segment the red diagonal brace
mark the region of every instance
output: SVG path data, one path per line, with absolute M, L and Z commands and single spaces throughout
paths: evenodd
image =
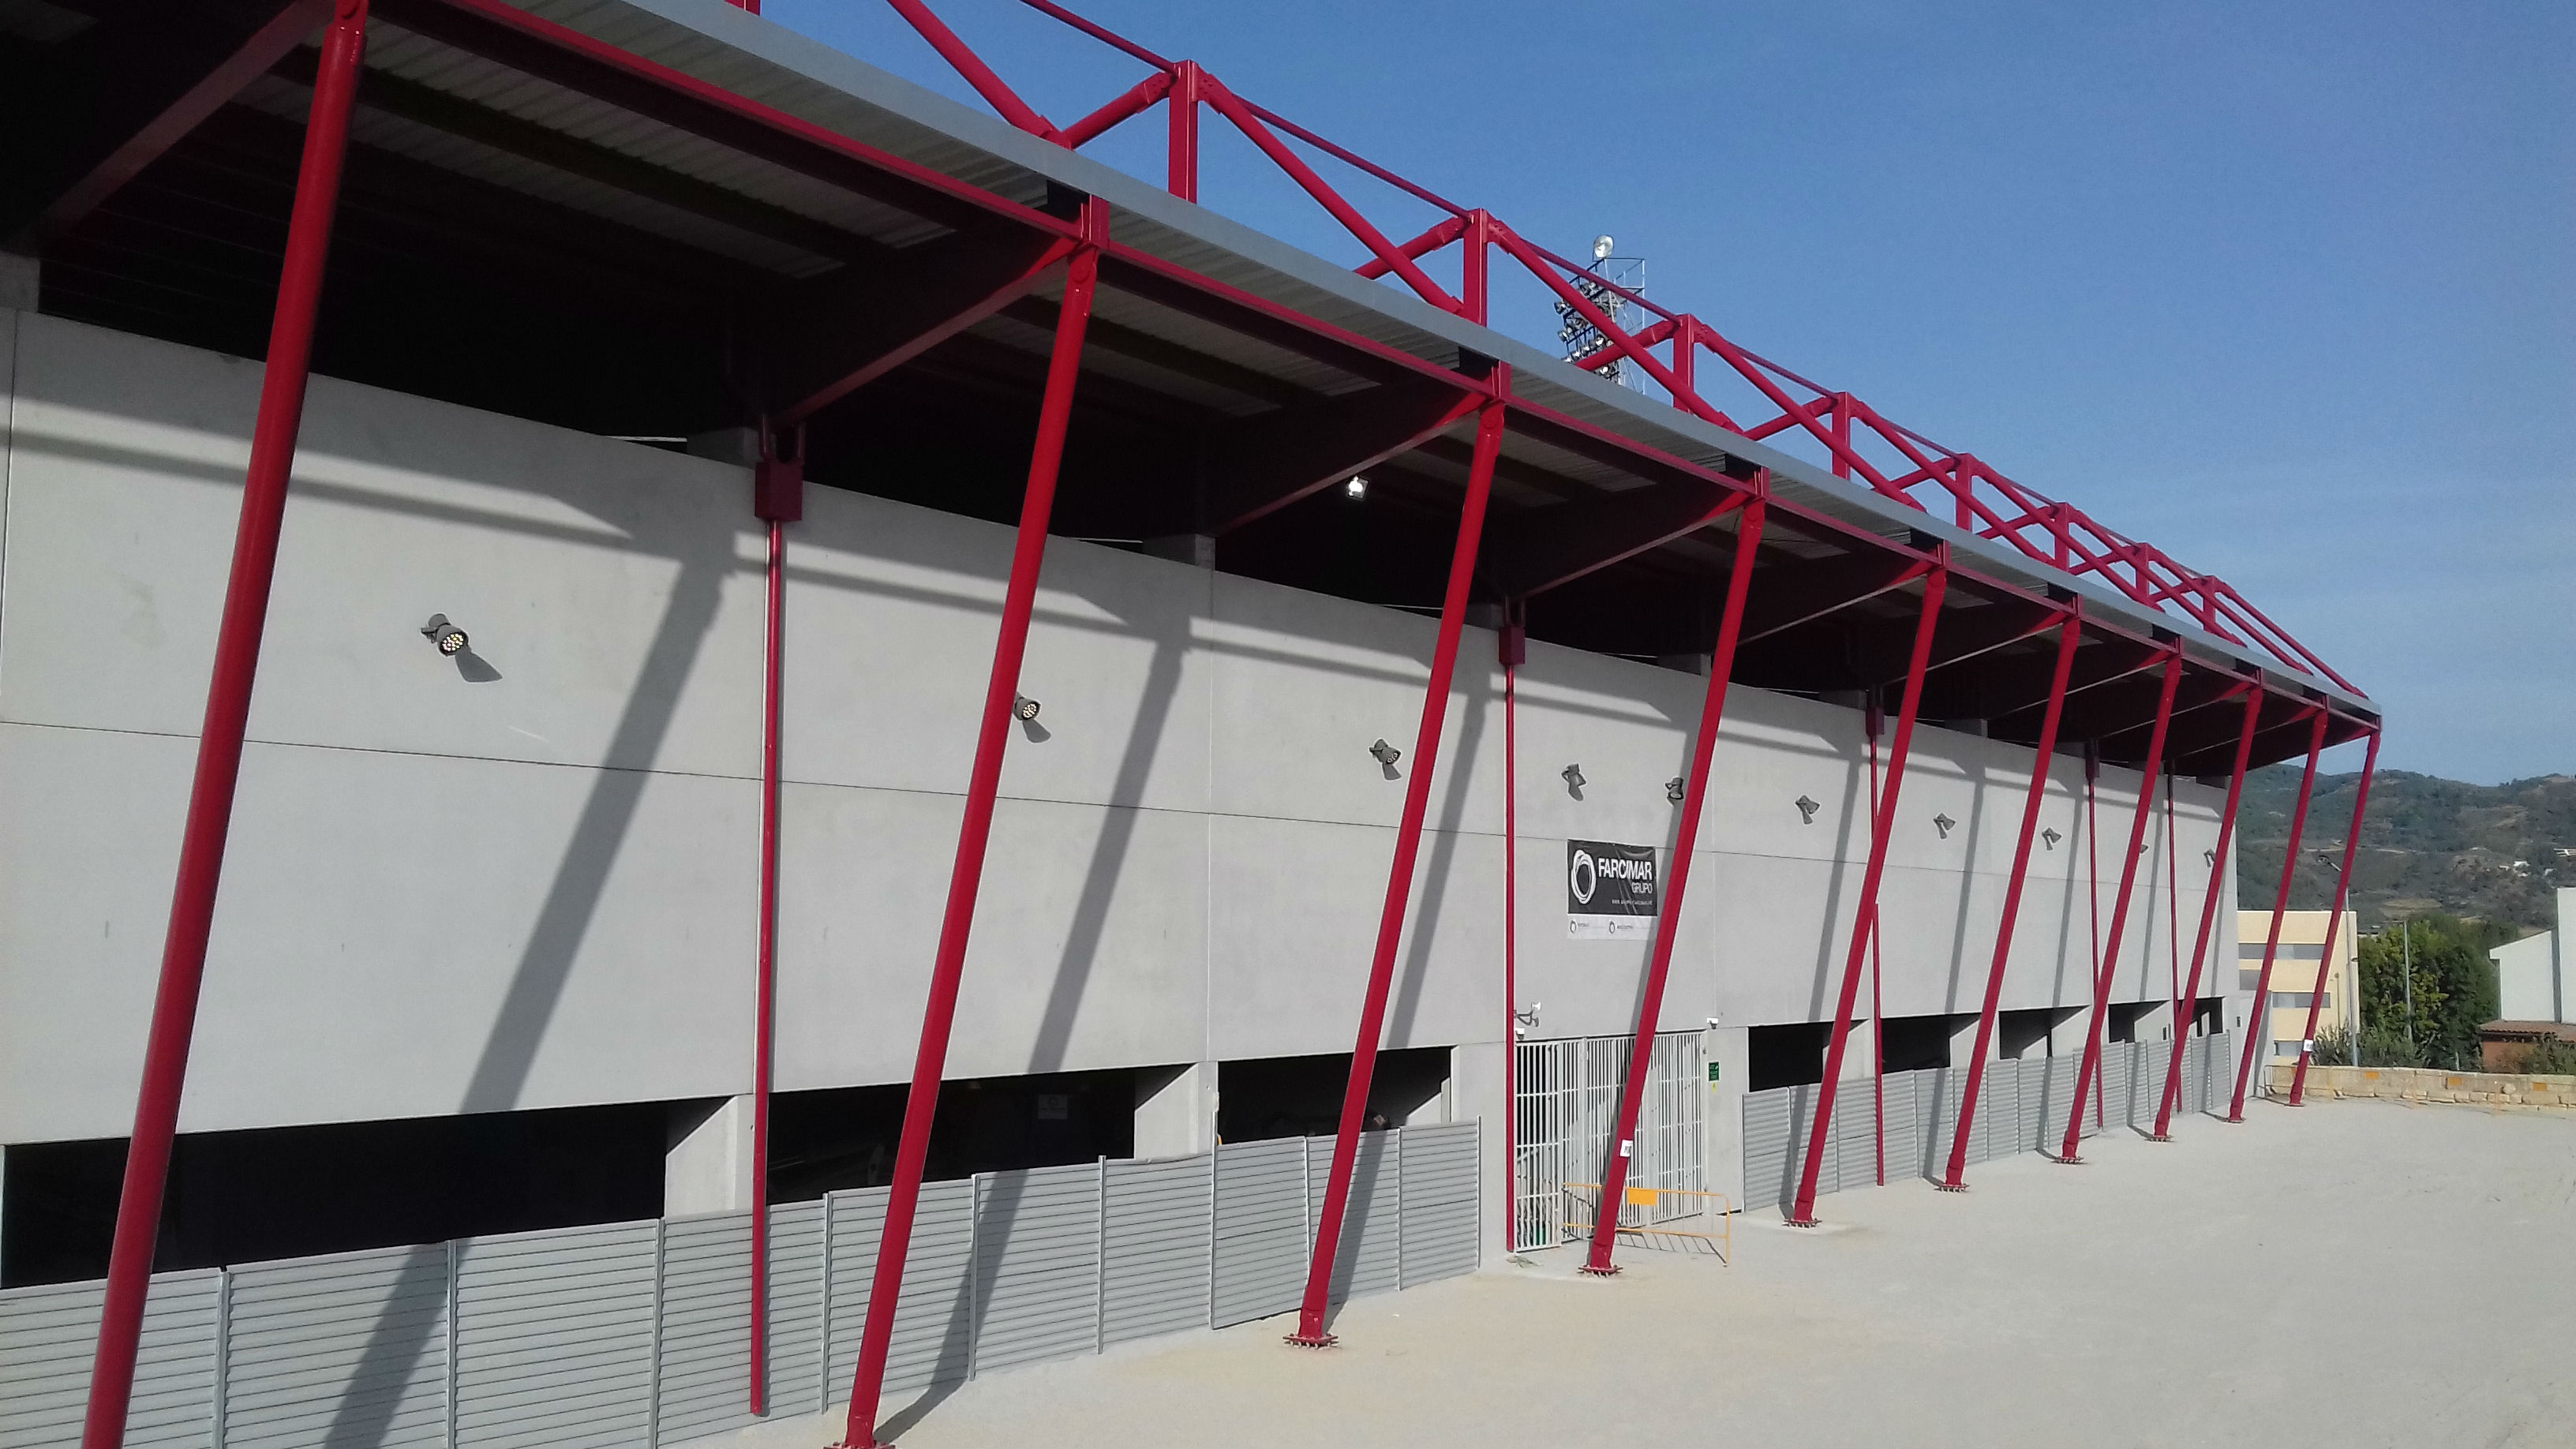
M 1041 285 L 1051 270 L 1075 250 L 1075 243 L 1060 240 L 1050 245 L 1018 275 L 969 306 L 878 355 L 784 409 L 777 418 L 782 427 L 802 424 L 830 405 L 1009 306 Z
M 1760 537 L 1767 505 L 1758 497 L 1744 507 L 1693 751 L 1644 991 L 1624 1082 L 1617 1128 L 1603 1174 L 1589 1254 L 1582 1271 L 1600 1276 L 1617 1272 L 1612 1260 L 1632 1153 L 1671 957 L 1679 930 L 1697 834 Z
M 1498 366 L 1492 380 L 1495 397 L 1482 410 L 1403 807 L 1324 1200 L 1316 1226 L 1308 1280 L 1293 1343 L 1321 1348 L 1335 1341 L 1325 1327 L 1331 1284 L 1366 1107 L 1434 773 L 1458 646 L 1495 466 L 1506 424 L 1507 372 Z
M 209 689 L 114 1233 L 83 1433 L 83 1449 L 116 1449 L 123 1441 L 162 1206 L 245 738 L 247 721 L 308 382 L 310 352 L 368 20 L 367 0 L 340 0 L 323 42 L 289 228 Z
M 1086 245 L 1070 261 L 989 679 L 958 843 L 869 1300 L 848 1411 L 845 1449 L 881 1446 L 874 1426 L 974 913 L 1064 444 L 1097 275 L 1097 251 Z M 1086 205 L 1086 221 L 1095 234 L 1105 229 L 1101 202 Z
M 2321 950 L 2319 972 L 2312 991 L 2310 1008 L 2303 1035 L 2303 1045 L 2294 1073 L 2289 1105 L 2302 1106 L 2304 1087 L 2318 1025 L 2320 1009 L 2335 958 L 2334 950 L 2372 782 L 2382 733 L 2375 727 L 2370 734 L 2351 824 L 2343 849 L 2336 889 Z M 2349 988 L 2358 989 L 2357 978 Z M 2355 1038 L 2357 1064 L 2357 1031 Z
M 2174 1028 L 2173 1045 L 2153 1136 L 2158 1141 L 2168 1140 L 2172 1113 L 2178 1101 L 2186 1040 L 2186 1022 L 2196 1013 L 2202 975 L 2227 872 L 2232 868 L 2231 841 L 2265 697 L 2260 688 L 2248 687 L 2245 714 L 2212 858 L 2210 874 L 2193 957 Z
M 2318 765 L 2330 723 L 2326 709 L 2314 706 L 2310 747 L 2290 825 L 2283 868 L 2275 899 L 2254 1001 L 2246 1023 L 2247 1037 L 2234 1089 L 2228 1122 L 2241 1124 L 2251 1071 L 2260 1054 L 2268 1051 L 2270 1032 L 2269 998 L 2272 973 L 2276 961 L 2282 924 L 2298 861 L 2298 855 Z
M 1904 778 L 1904 772 L 1948 575 L 1946 567 L 1936 567 L 1926 578 L 1925 593 L 1889 759 L 1886 788 L 1878 804 L 1869 858 L 1863 877 L 1837 1009 L 1799 1187 L 1789 1220 L 1793 1225 L 1812 1226 L 1822 1154 L 1833 1111 L 1841 1062 L 1846 1048 L 1863 960 L 1875 929 L 1877 898 Z
M 2077 1163 L 2086 1095 L 2093 1089 L 2106 1037 L 2106 1021 L 2110 989 L 2117 972 L 2118 955 L 2148 827 L 2176 695 L 2185 662 L 2179 646 L 2168 659 L 2160 691 L 2158 710 L 2141 772 L 2139 792 L 2111 920 L 2093 988 L 2086 1043 L 2075 1086 L 2074 1100 L 2059 1161 Z
M 1946 1174 L 1938 1185 L 1953 1192 L 1964 1189 L 1964 1168 L 1986 1061 L 1998 1015 L 2002 985 L 2026 880 L 2026 873 L 2048 785 L 2065 698 L 2081 630 L 2080 614 L 2070 609 L 2062 624 L 2048 702 L 2034 750 L 2031 779 L 1996 941 Z

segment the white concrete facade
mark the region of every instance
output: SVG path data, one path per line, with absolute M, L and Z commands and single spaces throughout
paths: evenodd
M 742 468 L 320 378 L 305 423 L 181 1126 L 198 1131 L 643 1100 L 732 1097 L 750 1090 L 761 676 L 761 541 Z M 948 1070 L 957 1077 L 1348 1051 L 1403 789 L 1365 751 L 1380 736 L 1410 748 L 1434 621 L 1064 538 L 1050 543 L 1022 687 L 1044 710 L 1012 743 Z M 129 1122 L 260 370 L 258 364 L 27 313 L 0 312 L 7 424 L 0 531 L 0 1144 L 123 1135 Z M 818 485 L 790 540 L 777 1086 L 791 1090 L 908 1078 L 1011 538 L 1009 528 Z M 1743 1027 L 1830 1018 L 1867 840 L 1865 755 L 1857 711 L 1739 687 L 1731 695 L 1662 1029 L 1717 1027 L 1740 1092 Z M 1533 643 L 1519 690 L 1519 1004 L 1545 1001 L 1541 1036 L 1630 1031 L 1648 943 L 1566 939 L 1559 869 L 1567 837 L 1673 844 L 1665 781 L 1683 768 L 1702 681 L 1677 671 Z M 1930 727 L 1917 733 L 1883 891 L 1883 999 L 1890 1017 L 1977 1010 L 2032 756 L 2023 747 Z M 1502 728 L 1492 635 L 1468 631 L 1386 1042 L 1501 1055 Z M 2090 959 L 2082 769 L 2059 757 L 2013 951 L 2005 1008 L 2082 1005 Z M 2177 892 L 2158 820 L 2115 975 L 2114 1001 L 2160 1000 L 2196 925 L 2223 791 L 2179 787 Z M 1186 1071 L 1155 1099 L 1158 1151 L 1198 1143 L 1214 1086 Z M 2138 777 L 2106 768 L 2097 806 L 2105 923 Z M 1462 1051 L 1453 1115 L 1491 1119 L 1500 1105 Z M 471 657 L 445 660 L 417 632 L 437 612 L 470 632 Z M 2233 900 L 2221 901 L 2212 978 L 2235 956 Z M 1591 783 L 1573 799 L 1558 772 L 1579 761 Z
M 2505 1021 L 2562 1022 L 2569 1020 L 2570 994 L 2568 989 L 2565 939 L 2571 920 L 2576 920 L 2576 888 L 2560 888 L 2554 895 L 2554 928 L 2492 949 L 2488 953 L 2497 968 L 2499 987 L 2499 1017 Z

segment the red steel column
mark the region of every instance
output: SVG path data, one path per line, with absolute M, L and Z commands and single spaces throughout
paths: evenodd
M 1720 625 L 1689 770 L 1673 853 L 1623 1088 L 1618 1124 L 1595 1211 L 1593 1236 L 1583 1272 L 1602 1276 L 1617 1272 L 1612 1260 L 1633 1148 L 1670 961 L 1679 929 L 1692 858 L 1747 598 L 1766 511 L 1765 503 L 1758 497 L 1744 505 Z
M 2106 1037 L 2106 1020 L 2110 988 L 2117 971 L 2117 959 L 2148 826 L 2184 658 L 2178 645 L 2166 664 L 2155 722 L 2141 772 L 2140 790 L 2111 921 L 2094 984 L 2086 1043 L 2075 1087 L 2074 1102 L 2058 1161 L 2077 1164 L 2085 1099 L 2095 1084 Z M 2097 1127 L 2100 1108 L 2096 1101 Z
M 2255 1002 L 2248 1018 L 2246 1043 L 2227 1121 L 2241 1124 L 2249 1079 L 2258 1054 L 2269 1046 L 2269 988 L 2279 943 L 2283 915 L 2291 889 L 2315 777 L 2329 722 L 2325 709 L 2315 707 L 2309 753 L 2289 830 L 2285 859 L 2259 975 Z
M 1490 381 L 1496 398 L 1479 409 L 1478 429 L 1406 793 L 1324 1201 L 1316 1226 L 1309 1274 L 1297 1328 L 1287 1342 L 1320 1348 L 1335 1341 L 1324 1325 L 1332 1277 L 1374 1067 L 1437 756 L 1462 625 L 1506 416 L 1507 369 L 1498 364 Z
M 1873 1049 L 1873 1108 L 1874 1112 L 1875 1184 L 1885 1186 L 1884 1057 L 1882 974 L 1883 945 L 1874 916 L 1871 922 L 1870 966 Z M 1874 697 L 1866 712 L 1870 815 L 1873 824 L 1877 823 L 1880 788 L 1877 741 L 1882 715 Z
M 1504 675 L 1504 924 L 1503 1119 L 1503 1212 L 1506 1254 L 1517 1251 L 1517 1043 L 1516 922 L 1516 669 L 1525 658 L 1526 637 L 1516 601 L 1506 601 L 1504 622 L 1498 638 L 1498 652 Z
M 2196 1017 L 2199 987 L 2226 876 L 2231 867 L 2230 845 L 2264 699 L 2261 688 L 2249 685 L 2245 713 L 2215 847 L 2193 961 L 2181 1000 L 2192 1017 Z M 2186 1018 L 2176 1021 L 2173 1047 L 2152 1140 L 2168 1141 L 2171 1116 L 2178 1100 L 2186 1040 Z
M 1195 61 L 1179 61 L 1173 69 L 1173 83 L 1166 99 L 1168 127 L 1167 150 L 1167 192 L 1181 199 L 1194 202 L 1198 199 L 1199 128 L 1202 72 Z
M 1871 848 L 1855 913 L 1856 917 L 1815 1116 L 1809 1137 L 1800 1184 L 1789 1221 L 1792 1225 L 1812 1226 L 1820 1166 L 1857 993 L 1862 959 L 1876 925 L 1876 903 L 1911 739 L 1947 579 L 1946 566 L 1928 574 L 1922 611 L 1913 645 L 1896 733 L 1891 746 L 1887 784 L 1873 823 Z
M 1946 1174 L 1937 1186 L 1952 1192 L 1964 1191 L 1964 1168 L 1987 1057 L 1998 1016 L 2001 988 L 2026 880 L 2026 872 L 2045 797 L 2073 661 L 2080 639 L 2081 615 L 2070 610 L 2062 624 L 2049 698 L 2034 751 L 2033 777 L 2029 787 L 1977 1031 Z
M 2369 793 L 2375 774 L 2375 766 L 2382 732 L 2375 727 L 2370 735 L 2350 829 L 2342 855 L 2337 885 L 2322 947 L 2318 977 L 2311 992 L 2311 1003 L 2303 1037 L 2303 1047 L 2294 1072 L 2290 1106 L 2303 1106 L 2304 1085 L 2313 1051 L 2304 1043 L 2313 1043 L 2329 973 L 2335 958 L 2333 954 Z M 2354 1051 L 2357 1063 L 2357 1032 Z M 2358 988 L 2357 974 L 2352 986 Z
M 1086 203 L 1085 228 L 1093 239 L 1070 259 L 988 687 L 920 1039 L 855 1373 L 843 1449 L 880 1449 L 874 1426 L 951 1031 L 1030 622 L 1097 272 L 1097 240 L 1106 223 L 1102 205 Z
M 282 525 L 308 380 L 311 341 L 321 293 L 353 99 L 363 62 L 368 0 L 339 0 L 322 46 L 292 211 L 168 924 L 118 1210 L 82 1439 L 83 1449 L 115 1449 L 123 1442 L 152 1265 Z
M 767 1389 L 769 1206 L 769 1125 L 774 1072 L 775 973 L 782 759 L 785 522 L 801 519 L 805 433 L 798 427 L 795 459 L 779 460 L 766 419 L 761 428 L 762 450 L 754 474 L 753 513 L 767 523 L 759 911 L 757 923 L 752 1143 L 753 1173 L 749 1413 L 766 1415 Z

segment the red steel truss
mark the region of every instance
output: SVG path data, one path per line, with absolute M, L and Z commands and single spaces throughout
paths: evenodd
M 2370 790 L 2374 778 L 2380 738 L 2376 732 L 2370 737 L 2358 786 L 2351 824 L 2344 843 L 2335 891 L 2326 926 L 2317 977 L 2310 993 L 2311 1000 L 2289 1099 L 2290 1106 L 2301 1106 L 2319 1020 L 2319 1011 L 2328 986 L 2336 942 Z M 2357 970 L 2350 989 L 2359 991 Z M 2357 1031 L 2353 1042 L 2357 1064 Z
M 1877 899 L 1929 659 L 1948 578 L 1947 568 L 1935 568 L 1926 576 L 1924 594 L 1888 764 L 1884 792 L 1874 812 L 1869 859 L 1863 875 L 1833 1029 L 1825 1057 L 1816 1110 L 1809 1133 L 1799 1187 L 1789 1219 L 1793 1225 L 1812 1226 L 1820 1169 L 1853 1013 L 1864 952 L 1875 931 Z M 1873 1038 L 1882 1030 L 1882 1022 L 1872 1021 Z
M 2247 1036 L 2227 1120 L 2241 1124 L 2248 1085 L 2255 1064 L 2268 1052 L 2270 1044 L 2270 986 L 2284 918 L 2318 766 L 2325 743 L 2328 723 L 2324 710 L 2314 710 L 2310 746 L 2289 828 L 2282 873 L 2272 913 L 2254 1001 L 2247 1024 Z
M 962 304 L 925 307 L 915 326 L 784 408 L 781 430 L 1062 277 L 1064 297 L 851 1405 L 849 1443 L 869 1444 L 1091 297 L 1101 283 L 1189 295 L 1237 323 L 1368 359 L 1441 403 L 1411 421 L 1377 457 L 1399 452 L 1476 413 L 1476 452 L 1298 1341 L 1317 1342 L 1479 534 L 1503 433 L 1516 425 L 1705 494 L 1660 536 L 1549 562 L 1556 572 L 1522 579 L 1508 604 L 1746 507 L 1689 809 L 1695 821 L 1728 672 L 1723 660 L 1743 621 L 1754 542 L 1766 513 L 1870 552 L 1880 572 L 1861 598 L 1925 577 L 1925 594 L 1797 1217 L 1812 1218 L 1817 1158 L 1826 1124 L 1950 560 L 1766 496 L 1764 480 L 1730 477 L 1514 395 L 1504 368 L 1471 377 L 1175 264 L 1110 237 L 1107 207 L 1095 199 L 1071 216 L 1025 205 L 495 0 L 381 0 L 406 29 L 833 184 L 856 177 L 909 198 L 924 216 L 985 218 L 1013 228 L 1024 242 Z M 2352 686 L 2216 578 L 2187 568 L 1738 345 L 1687 312 L 1671 312 L 1535 245 L 1483 209 L 1462 208 L 1237 95 L 1192 61 L 1169 61 L 1044 0 L 1021 2 L 1131 56 L 1151 73 L 1091 113 L 1059 128 L 1025 102 L 921 0 L 888 0 L 1008 122 L 1074 149 L 1158 105 L 1167 108 L 1167 189 L 1196 199 L 1202 107 L 1214 110 L 1367 249 L 1361 276 L 1392 278 L 1424 302 L 1475 322 L 1486 319 L 1496 249 L 1598 329 L 1675 407 L 1751 441 L 1794 433 L 1823 448 L 1834 474 L 2078 577 L 2094 576 L 2133 601 L 2260 651 L 2290 671 Z M 120 1443 L 284 506 L 370 0 L 330 0 L 119 1211 L 87 1417 L 84 1449 Z M 784 524 L 798 516 L 791 477 L 765 448 L 754 511 L 770 525 L 755 1134 L 766 1135 L 776 911 Z M 1444 220 L 1399 244 L 1306 159 L 1308 153 L 1354 170 L 1436 209 Z M 1701 352 L 1777 412 L 1742 425 L 1699 387 Z M 1623 1096 L 1623 1137 L 1633 1136 L 1654 1011 L 1640 1015 L 1640 1046 Z M 2251 684 L 2235 783 L 2240 787 L 2267 691 Z M 2308 784 L 2330 728 L 2330 706 L 2311 692 Z M 1653 320 L 1622 330 L 1593 301 L 1604 287 Z M 1421 264 L 1457 246 L 1454 295 Z M 2213 887 L 2187 993 L 2194 999 L 2218 892 Z M 2174 684 L 2169 671 L 2149 778 L 2162 755 Z M 1505 664 L 1518 664 L 1517 612 L 1507 612 Z M 266 55 L 284 31 L 265 29 L 246 55 Z M 2250 1032 L 2235 1111 L 2261 1036 Z M 763 1257 L 754 1255 L 756 1343 Z M 764 1404 L 755 1347 L 751 1402 Z
M 1997 939 L 1955 1130 L 1954 1143 L 1940 1187 L 1954 1192 L 1964 1190 L 1964 1168 L 1987 1056 L 1997 1019 L 2005 970 L 2010 952 L 2032 847 L 2045 797 L 2068 685 L 2081 631 L 2080 615 L 2071 609 L 2061 627 L 2046 712 L 2034 751 L 2033 769 L 1997 933 Z
M 888 1 L 1002 118 L 1023 131 L 1074 150 L 1159 104 L 1168 109 L 1168 191 L 1195 201 L 1199 176 L 1199 107 L 1212 108 L 1367 250 L 1360 276 L 1394 278 L 1425 303 L 1479 322 L 1486 321 L 1490 252 L 1498 249 L 1600 332 L 1607 343 L 1597 359 L 1631 361 L 1684 411 L 1753 441 L 1798 434 L 1825 451 L 1833 473 L 1928 514 L 1936 506 L 1957 525 L 2070 575 L 2098 577 L 2138 604 L 2173 614 L 2230 643 L 2262 649 L 2290 670 L 2354 687 L 2221 579 L 2184 566 L 2150 544 L 2114 531 L 2072 505 L 2047 498 L 1979 458 L 1888 419 L 1851 393 L 1827 387 L 1744 348 L 1692 313 L 1672 311 L 1532 242 L 1487 211 L 1460 205 L 1240 96 L 1194 61 L 1172 61 L 1049 0 L 1019 1 L 1142 64 L 1151 74 L 1077 121 L 1060 127 L 1035 110 L 922 0 Z M 1399 244 L 1288 144 L 1289 139 L 1443 214 L 1443 220 Z M 1703 351 L 1718 358 L 1770 413 L 1740 421 L 1702 394 L 1696 366 Z M 1459 245 L 1460 295 L 1453 295 L 1423 269 L 1421 261 Z M 1652 320 L 1633 329 L 1619 327 L 1592 298 L 1609 293 Z
M 2183 663 L 2178 651 L 2166 662 L 2156 718 L 2141 774 L 2139 796 L 2126 849 L 2111 922 L 2094 983 L 2085 1049 L 2075 1085 L 2074 1101 L 2059 1161 L 2079 1162 L 2082 1116 L 2088 1091 L 2093 1090 L 2103 1048 L 2110 993 L 2140 857 L 2143 852 Z M 2095 1104 L 2097 1127 L 2101 1121 L 2098 1095 Z
M 1679 931 L 1702 812 L 1763 523 L 1764 505 L 1758 497 L 1743 508 L 1715 650 L 1708 668 L 1708 684 L 1688 770 L 1680 817 L 1623 1087 L 1613 1149 L 1606 1164 L 1593 1219 L 1595 1225 L 1584 1272 L 1600 1276 L 1617 1272 L 1612 1259 L 1639 1118 L 1672 954 Z
M 2180 1000 L 2188 1005 L 2177 1010 L 2196 1010 L 2202 974 L 2222 896 L 2225 873 L 2232 868 L 2231 841 L 2264 701 L 2263 693 L 2249 689 L 2228 791 L 2211 860 L 2211 869 L 2189 975 Z M 2187 1034 L 2183 1018 L 2174 1022 L 2173 1041 L 2152 1140 L 2169 1141 L 2171 1117 L 2179 1097 Z

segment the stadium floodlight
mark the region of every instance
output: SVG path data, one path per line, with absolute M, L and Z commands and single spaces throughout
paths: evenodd
M 1368 489 L 1368 480 L 1363 476 L 1352 476 L 1344 486 L 1345 496 L 1354 501 L 1365 499 Z

